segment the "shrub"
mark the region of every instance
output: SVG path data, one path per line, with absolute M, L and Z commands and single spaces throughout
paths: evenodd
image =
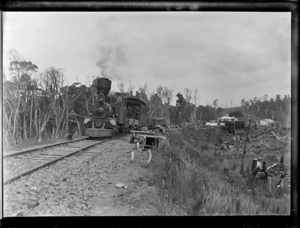
M 184 138 L 182 134 L 178 131 L 170 131 L 167 136 L 169 140 L 170 145 L 173 146 L 182 148 L 184 145 Z

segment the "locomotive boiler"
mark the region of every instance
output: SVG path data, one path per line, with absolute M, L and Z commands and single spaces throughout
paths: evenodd
M 96 106 L 92 113 L 90 117 L 85 118 L 84 122 L 83 135 L 87 136 L 96 137 L 110 137 L 116 134 L 117 128 L 117 122 L 116 118 L 112 114 L 112 108 L 106 98 L 110 91 L 111 87 L 111 80 L 104 78 L 98 78 L 94 80 L 92 87 L 93 86 L 97 91 L 97 97 Z

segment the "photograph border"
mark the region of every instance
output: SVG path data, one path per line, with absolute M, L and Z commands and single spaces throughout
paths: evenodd
M 4 1 L 1 6 L 2 12 L 61 11 L 78 11 L 82 12 L 107 11 L 157 11 L 184 12 L 191 11 L 198 12 L 209 11 L 214 12 L 218 11 L 239 12 L 291 12 L 291 28 L 292 32 L 291 39 L 291 71 L 292 125 L 292 136 L 291 140 L 292 162 L 291 189 L 292 193 L 291 198 L 291 216 L 232 216 L 178 217 L 174 216 L 168 217 L 138 217 L 104 217 L 62 217 L 16 218 L 3 218 L 1 223 L 6 227 L 44 224 L 48 227 L 58 227 L 68 225 L 71 218 L 73 224 L 86 226 L 91 223 L 97 225 L 100 220 L 100 224 L 107 226 L 119 226 L 123 227 L 128 226 L 152 226 L 175 227 L 182 226 L 201 227 L 206 226 L 210 227 L 221 226 L 226 226 L 261 227 L 269 225 L 276 225 L 276 227 L 295 227 L 299 224 L 298 217 L 298 164 L 299 158 L 298 153 L 298 113 L 299 55 L 299 1 L 242 1 L 220 2 L 204 1 L 174 2 L 164 1 L 107 1 L 103 2 L 91 1 L 12 1 L 6 2 Z M 3 14 L 1 14 L 1 34 L 3 34 Z M 3 206 L 3 191 L 2 193 L 2 208 Z M 1 161 L 3 168 L 3 158 Z M 49 223 L 49 219 L 54 221 Z M 3 57 L 3 52 L 0 56 Z

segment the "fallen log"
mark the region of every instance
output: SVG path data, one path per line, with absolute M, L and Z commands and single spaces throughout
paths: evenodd
M 262 151 L 262 149 L 259 149 L 257 150 L 253 153 L 257 153 L 256 154 Z
M 281 137 L 280 138 L 278 134 L 276 135 L 274 131 L 271 131 L 271 133 L 277 140 L 281 141 L 281 140 L 286 138 L 287 136 L 288 138 L 288 135 Z

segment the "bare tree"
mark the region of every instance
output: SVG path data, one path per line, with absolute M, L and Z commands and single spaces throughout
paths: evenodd
M 187 103 L 191 103 L 190 102 L 192 98 L 192 93 L 190 89 L 186 88 L 184 90 L 185 100 Z
M 120 92 L 123 93 L 125 92 L 125 87 L 124 82 L 121 81 L 121 82 L 117 84 L 117 86 Z
M 54 67 L 49 67 L 51 68 L 46 69 L 42 75 L 41 73 L 41 84 L 40 84 L 43 89 L 44 95 L 44 101 L 49 104 L 44 106 L 43 115 L 43 123 L 40 129 L 39 136 L 39 141 L 41 141 L 41 136 L 45 129 L 48 122 L 51 117 L 55 118 L 54 119 L 55 132 L 54 137 L 58 137 L 59 127 L 63 119 L 64 114 L 66 110 L 66 104 L 63 99 L 63 105 L 61 108 L 60 99 L 58 98 L 62 97 L 61 89 L 64 85 L 64 76 L 62 72 L 62 69 L 58 69 Z
M 144 101 L 147 105 L 149 102 L 147 94 L 148 88 L 148 86 L 145 82 L 144 86 L 140 87 L 138 90 L 138 97 L 136 98 L 142 99 L 140 100 Z
M 194 92 L 193 99 L 195 106 L 196 107 L 197 107 L 198 95 L 197 94 L 198 92 L 197 87 Z
M 216 110 L 218 107 L 218 99 L 215 99 L 213 102 L 213 106 Z
M 161 100 L 163 104 L 164 102 L 165 104 L 164 99 L 164 90 L 163 86 L 159 85 L 157 89 L 157 94 Z
M 164 87 L 164 97 L 168 106 L 170 105 L 173 98 L 173 90 L 171 89 L 167 89 L 169 88 Z
M 137 90 L 141 93 L 147 94 L 148 90 L 148 86 L 147 83 L 146 83 Z
M 9 118 L 13 116 L 10 120 L 12 124 L 8 124 L 12 128 L 11 137 L 14 139 L 12 143 L 17 143 L 20 137 L 22 138 L 27 137 L 26 119 L 29 100 L 30 98 L 30 93 L 28 90 L 31 81 L 31 77 L 38 69 L 38 67 L 30 61 L 26 61 L 20 57 L 19 53 L 14 49 L 10 49 L 8 52 L 8 56 L 10 61 L 9 74 L 11 81 L 7 85 L 11 85 L 11 91 L 5 90 L 8 92 L 7 96 L 6 103 L 9 107 L 10 111 Z M 20 109 L 23 113 L 21 115 Z
M 131 97 L 133 95 L 134 87 L 130 81 L 128 86 L 127 91 L 130 95 Z

